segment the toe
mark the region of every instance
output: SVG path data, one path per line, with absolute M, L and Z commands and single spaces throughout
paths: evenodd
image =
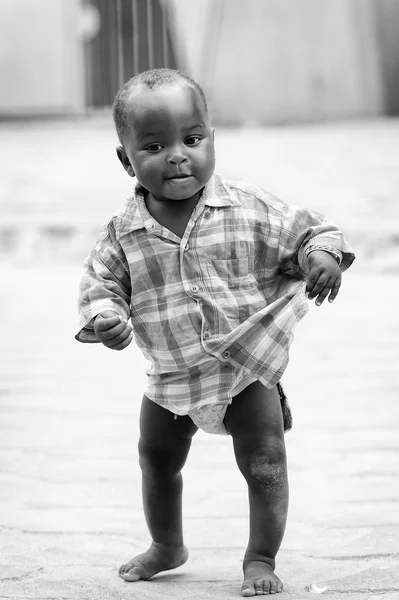
M 270 594 L 274 594 L 278 592 L 277 585 L 277 581 L 272 581 L 270 584 Z
M 257 595 L 263 595 L 264 593 L 264 584 L 263 580 L 256 580 L 254 586 L 256 596 Z
M 258 580 L 255 584 L 255 590 L 257 595 L 268 595 L 270 592 L 270 582 L 267 580 Z
M 127 564 L 122 565 L 119 570 L 119 574 L 127 573 L 130 569 L 131 567 L 132 569 L 132 565 L 131 563 L 127 563 Z
M 270 594 L 272 594 L 279 593 L 283 591 L 283 585 L 281 581 L 277 580 L 278 581 L 272 581 L 270 585 Z
M 120 573 L 120 576 L 126 581 L 132 582 L 137 581 L 144 578 L 143 577 L 142 571 L 140 567 L 132 567 L 134 568 L 130 568 L 130 570 L 124 573 Z
M 241 590 L 241 592 L 242 596 L 247 597 L 253 596 L 255 595 L 255 591 L 254 586 L 252 581 L 248 580 L 245 580 L 243 584 Z

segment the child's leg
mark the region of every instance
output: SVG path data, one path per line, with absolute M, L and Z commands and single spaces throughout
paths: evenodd
M 250 516 L 250 530 L 249 541 L 243 562 L 244 580 L 241 595 L 248 596 L 281 592 L 284 586 L 274 572 L 276 555 L 279 549 L 285 529 L 288 506 L 288 487 L 282 413 L 279 395 L 277 388 L 269 390 L 256 381 L 234 398 L 227 411 L 224 422 L 232 436 L 237 463 L 248 484 Z
M 148 551 L 136 557 L 120 568 L 119 573 L 126 581 L 136 581 L 140 579 L 148 579 L 158 572 L 178 567 L 187 560 L 188 552 L 183 542 L 182 523 L 182 479 L 181 470 L 185 463 L 193 436 L 198 429 L 189 417 L 178 417 L 176 420 L 171 412 L 161 407 L 144 396 L 141 409 L 139 450 L 140 464 L 142 471 L 142 490 L 144 511 L 147 523 L 153 541 Z

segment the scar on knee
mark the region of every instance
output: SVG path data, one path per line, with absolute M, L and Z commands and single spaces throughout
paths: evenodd
M 264 493 L 280 490 L 286 482 L 286 477 L 285 466 L 280 462 L 274 462 L 270 463 L 264 455 L 257 454 L 251 458 L 249 472 L 252 478 L 257 482 L 261 492 Z

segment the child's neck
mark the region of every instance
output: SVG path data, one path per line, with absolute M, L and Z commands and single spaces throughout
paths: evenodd
M 148 192 L 145 193 L 145 202 L 148 210 L 155 220 L 181 238 L 183 237 L 186 227 L 191 215 L 201 196 L 203 190 L 201 190 L 190 198 L 182 200 L 158 201 Z

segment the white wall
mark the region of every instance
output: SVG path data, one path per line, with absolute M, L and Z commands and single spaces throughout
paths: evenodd
M 179 59 L 181 63 L 181 68 L 187 70 L 188 74 L 196 79 L 201 79 L 203 84 L 204 75 L 203 71 L 205 66 L 203 60 L 204 53 L 206 48 L 209 43 L 209 21 L 214 19 L 220 12 L 222 5 L 219 0 L 161 0 L 168 13 L 170 23 L 173 33 L 173 42 L 179 53 Z
M 83 94 L 82 59 L 78 34 L 79 16 L 79 0 L 0 0 L 0 114 L 7 115 L 74 112 L 83 109 Z
M 173 0 L 177 31 L 187 64 L 187 70 L 205 86 L 212 109 L 219 121 L 229 123 L 253 122 L 262 124 L 381 114 L 383 108 L 382 79 L 380 70 L 372 0 Z

